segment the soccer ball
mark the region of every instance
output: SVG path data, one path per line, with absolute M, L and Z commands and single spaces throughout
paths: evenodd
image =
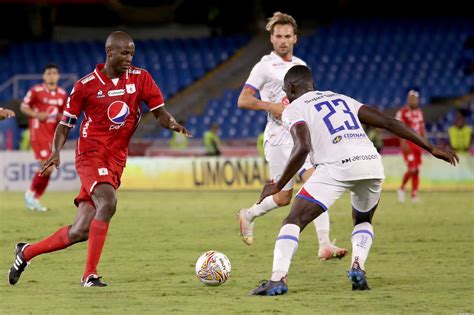
M 200 281 L 205 284 L 211 286 L 218 286 L 224 283 L 229 277 L 231 270 L 231 264 L 227 256 L 222 253 L 215 251 L 208 251 L 201 255 L 198 259 L 196 263 L 195 268 L 196 274 Z

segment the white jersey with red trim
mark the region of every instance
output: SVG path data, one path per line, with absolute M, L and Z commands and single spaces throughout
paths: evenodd
M 247 86 L 259 92 L 261 100 L 277 103 L 289 103 L 283 88 L 283 79 L 289 69 L 296 65 L 307 65 L 304 61 L 294 56 L 290 61 L 285 61 L 273 51 L 269 55 L 265 55 L 253 68 L 245 84 Z M 267 123 L 264 134 L 264 143 L 268 141 L 272 145 L 292 144 L 292 138 L 288 131 L 283 125 L 281 120 L 268 113 Z
M 311 162 L 315 165 L 327 165 L 332 177 L 340 181 L 380 178 L 384 178 L 384 171 L 381 158 L 373 144 L 367 136 L 358 117 L 358 111 L 364 105 L 347 96 L 330 91 L 312 91 L 301 96 L 285 108 L 282 117 L 284 123 L 289 130 L 294 124 L 304 123 L 308 126 L 311 136 L 312 149 L 310 153 Z

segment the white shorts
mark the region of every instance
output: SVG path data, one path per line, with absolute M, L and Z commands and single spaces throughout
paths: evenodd
M 292 151 L 293 144 L 287 144 L 274 146 L 267 143 L 265 143 L 264 148 L 265 158 L 269 165 L 270 176 L 273 180 L 277 181 L 282 175 Z M 296 173 L 301 177 L 304 172 L 308 169 L 313 167 L 308 156 L 302 168 Z M 282 191 L 292 190 L 294 185 L 294 179 L 292 179 L 283 187 Z
M 372 209 L 379 201 L 382 189 L 382 185 L 383 179 L 365 179 L 346 181 L 339 181 L 331 177 L 327 170 L 328 166 L 318 166 L 315 171 L 299 191 L 296 197 L 305 199 L 321 206 L 324 211 L 328 210 L 337 199 L 339 199 L 346 190 L 350 190 L 352 207 L 359 212 L 366 212 Z

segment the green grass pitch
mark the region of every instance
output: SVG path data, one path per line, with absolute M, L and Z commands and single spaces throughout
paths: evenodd
M 23 240 L 30 242 L 39 240 L 74 220 L 75 209 L 72 205 L 73 193 L 47 193 L 42 201 L 52 209 L 44 214 L 25 210 L 22 193 L 0 193 L 0 273 L 4 279 L 0 284 L 0 313 L 11 314 L 39 313 L 50 314 L 76 314 L 103 313 L 124 314 L 147 313 L 219 313 L 225 314 L 290 313 L 298 314 L 321 313 L 463 313 L 474 312 L 474 198 L 472 192 L 456 193 L 421 193 L 422 202 L 398 204 L 394 192 L 384 192 L 379 208 L 374 218 L 375 239 L 366 266 L 371 291 L 353 292 L 346 275 L 350 259 L 322 262 L 317 259 L 317 245 L 314 227 L 309 225 L 301 236 L 299 248 L 293 260 L 289 275 L 289 295 L 275 297 L 248 297 L 247 293 L 271 274 L 274 242 L 282 220 L 289 211 L 289 207 L 276 210 L 256 221 L 254 245 L 249 247 L 242 243 L 238 235 L 238 226 L 235 215 L 238 208 L 247 206 L 257 199 L 258 192 L 119 192 L 118 210 L 112 221 L 99 268 L 109 288 L 83 288 L 79 285 L 87 251 L 87 243 L 77 244 L 63 251 L 36 257 L 15 287 L 7 285 L 6 273 L 12 262 L 14 243 Z M 232 273 L 227 283 L 218 288 L 202 286 L 194 274 L 194 264 L 201 253 L 212 249 L 226 253 L 232 264 Z M 350 248 L 350 236 L 352 229 L 350 203 L 348 193 L 330 209 L 332 237 L 337 239 L 337 244 Z

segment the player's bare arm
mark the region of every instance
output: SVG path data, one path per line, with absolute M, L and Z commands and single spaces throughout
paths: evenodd
M 48 114 L 45 112 L 36 112 L 34 111 L 30 108 L 25 106 L 21 106 L 21 109 L 20 107 L 21 112 L 29 117 L 35 118 L 41 121 L 42 122 L 46 121 L 48 117 Z
M 274 103 L 260 100 L 255 97 L 256 91 L 250 87 L 244 86 L 238 99 L 238 107 L 243 109 L 256 110 L 265 110 L 271 113 L 275 117 L 280 117 L 284 109 L 284 103 Z
M 259 202 L 260 202 L 266 197 L 279 192 L 291 179 L 303 165 L 307 156 L 311 150 L 311 138 L 309 130 L 306 123 L 299 123 L 292 126 L 290 130 L 294 143 L 294 145 L 291 154 L 281 177 L 277 182 L 267 182 L 262 191 Z
M 417 134 L 413 129 L 401 122 L 384 114 L 373 108 L 364 105 L 359 109 L 358 116 L 361 122 L 374 127 L 386 129 L 399 137 L 410 141 L 431 153 L 435 157 L 443 160 L 453 165 L 459 164 L 459 157 L 451 149 L 433 145 L 427 139 L 422 136 Z
M 178 123 L 177 122 L 173 116 L 162 106 L 162 107 L 152 111 L 155 118 L 159 121 L 161 126 L 163 127 L 185 135 L 188 137 L 192 137 L 192 134 L 183 126 Z
M 64 145 L 68 137 L 71 128 L 66 126 L 62 124 L 58 124 L 57 128 L 56 128 L 53 142 L 53 146 L 51 155 L 46 161 L 43 165 L 40 171 L 41 175 L 43 175 L 49 167 L 54 165 L 57 169 L 60 164 L 60 151 Z
M 6 118 L 10 118 L 15 117 L 15 113 L 12 110 L 0 108 L 0 120 L 2 120 Z

